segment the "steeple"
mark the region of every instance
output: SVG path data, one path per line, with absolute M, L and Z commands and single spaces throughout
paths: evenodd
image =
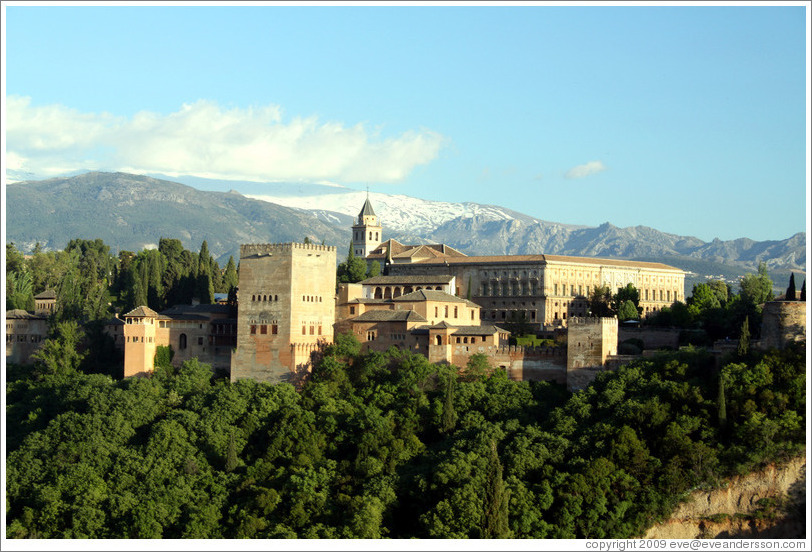
M 380 245 L 381 241 L 382 228 L 370 202 L 367 190 L 367 197 L 359 214 L 355 225 L 353 225 L 353 241 L 352 239 L 353 255 L 364 258 Z

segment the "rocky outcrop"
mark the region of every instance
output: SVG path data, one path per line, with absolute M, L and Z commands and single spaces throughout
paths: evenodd
M 649 529 L 643 538 L 661 539 L 730 538 L 805 538 L 806 468 L 806 457 L 799 457 L 780 465 L 770 465 L 760 471 L 728 479 L 720 488 L 709 491 L 695 491 L 675 510 L 670 519 Z

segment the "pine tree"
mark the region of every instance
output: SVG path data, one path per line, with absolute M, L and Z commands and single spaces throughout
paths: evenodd
M 796 301 L 796 287 L 794 277 L 794 273 L 791 274 L 788 287 L 785 294 L 785 299 L 789 301 Z
M 749 322 L 749 316 L 747 316 L 744 321 L 742 325 L 741 330 L 737 351 L 738 356 L 742 357 L 746 356 L 749 350 L 750 341 Z

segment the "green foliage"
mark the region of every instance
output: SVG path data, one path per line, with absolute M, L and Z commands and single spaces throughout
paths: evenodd
M 170 349 L 158 349 L 153 377 L 122 380 L 81 372 L 82 359 L 70 347 L 79 343 L 77 326 L 64 322 L 47 355 L 33 375 L 13 368 L 7 382 L 7 538 L 623 538 L 636 536 L 671 512 L 684 492 L 805 450 L 806 374 L 804 349 L 753 353 L 716 371 L 713 358 L 701 350 L 685 350 L 641 359 L 598 376 L 592 386 L 573 395 L 554 383 L 510 381 L 503 370 L 492 371 L 485 358 L 472 356 L 473 378 L 459 378 L 454 367 L 431 364 L 422 356 L 399 350 L 364 353 L 353 335 L 339 336 L 313 367 L 312 377 L 297 391 L 291 384 L 270 385 L 249 380 L 212 382 L 211 367 L 191 360 L 172 370 Z
M 638 310 L 633 301 L 627 300 L 621 304 L 617 315 L 619 321 L 634 320 L 638 320 Z
M 746 356 L 749 351 L 750 345 L 749 319 L 750 318 L 746 317 L 742 324 L 740 332 L 739 341 L 737 347 L 737 354 L 740 358 Z
M 612 293 L 608 285 L 603 285 L 601 286 L 594 286 L 589 298 L 591 315 L 597 317 L 605 317 L 612 316 Z
M 379 261 L 373 261 L 369 266 L 369 268 L 365 276 L 367 278 L 371 278 L 380 275 L 381 271 L 381 267 Z
M 338 283 L 356 283 L 363 280 L 367 274 L 367 262 L 362 258 L 356 257 L 353 250 L 352 243 L 350 243 L 348 255 L 346 260 L 338 265 L 337 270 L 337 279 Z

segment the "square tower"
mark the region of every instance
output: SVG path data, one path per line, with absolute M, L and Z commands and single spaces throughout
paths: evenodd
M 277 383 L 294 380 L 297 374 L 309 370 L 311 353 L 333 340 L 333 324 L 335 320 L 336 247 L 309 244 L 287 243 L 283 244 L 244 244 L 240 249 L 237 331 L 237 347 L 231 359 L 231 382 L 243 378 L 252 378 L 258 381 Z

